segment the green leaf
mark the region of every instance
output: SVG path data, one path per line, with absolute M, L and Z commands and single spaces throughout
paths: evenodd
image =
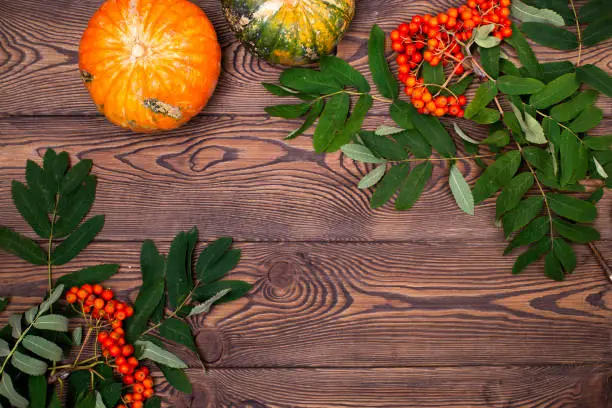
M 22 314 L 14 314 L 9 317 L 8 322 L 12 329 L 12 334 L 13 338 L 17 339 L 21 337 L 22 331 L 22 325 L 21 323 L 23 316 Z
M 103 402 L 106 406 L 111 407 L 115 407 L 121 397 L 122 389 L 122 384 L 117 382 L 110 381 L 103 384 L 100 388 L 100 395 Z
M 310 94 L 330 94 L 342 90 L 342 87 L 338 81 L 332 76 L 316 70 L 305 68 L 291 68 L 282 72 L 280 76 L 280 81 L 283 86 L 302 92 Z
M 592 203 L 573 197 L 561 194 L 547 193 L 547 197 L 550 208 L 552 210 L 559 215 L 574 221 L 581 222 L 593 222 L 597 216 L 597 209 Z
M 543 144 L 548 143 L 542 125 L 532 116 L 525 111 L 525 117 L 524 119 L 525 127 L 523 130 L 525 134 L 525 138 L 530 142 L 536 144 Z
M 589 159 L 590 154 L 587 148 L 584 145 L 580 144 L 578 146 L 578 158 L 577 165 L 575 169 L 575 173 L 576 181 L 585 180 L 588 169 L 590 160 Z M 579 191 L 584 191 L 583 189 Z
M 550 225 L 548 217 L 542 216 L 536 218 L 532 221 L 516 235 L 504 251 L 504 255 L 506 255 L 514 249 L 518 247 L 536 242 L 543 238 L 550 230 Z
M 101 283 L 107 280 L 118 272 L 119 265 L 115 264 L 103 264 L 94 266 L 87 267 L 78 271 L 65 275 L 58 279 L 56 284 L 62 284 L 67 288 L 74 286 L 80 286 L 86 283 L 94 284 L 97 283 Z
M 203 303 L 197 305 L 190 311 L 188 316 L 192 316 L 204 313 L 208 313 L 213 305 L 215 303 L 232 291 L 228 288 L 220 291 L 211 298 L 210 298 Z
M 285 140 L 290 140 L 295 138 L 299 136 L 309 129 L 316 121 L 320 115 L 324 107 L 325 103 L 324 99 L 319 99 L 313 103 L 307 115 L 303 124 L 297 129 L 288 134 L 285 138 Z
M 140 257 L 140 262 L 143 286 L 148 286 L 164 279 L 165 275 L 165 257 L 161 254 L 159 252 L 155 244 L 152 240 L 145 240 L 141 246 Z
M 187 368 L 187 365 L 182 360 L 172 353 L 164 349 L 149 341 L 143 341 L 139 340 L 134 343 L 141 350 L 137 358 L 142 359 L 148 359 L 156 363 L 162 364 L 174 368 Z
M 591 23 L 595 21 L 603 15 L 601 14 L 609 14 L 609 11 L 605 11 L 608 7 L 605 0 L 591 0 L 580 8 L 578 15 L 581 24 L 587 23 Z
M 404 101 L 398 99 L 390 105 L 390 115 L 394 122 L 399 126 L 404 129 L 414 129 L 410 114 L 411 109 L 411 105 Z
M 449 180 L 449 184 L 454 197 L 460 209 L 470 215 L 474 215 L 474 200 L 471 189 L 465 179 L 456 165 L 452 165 L 450 171 Z
M 147 327 L 149 319 L 162 298 L 164 291 L 164 281 L 161 279 L 141 287 L 134 305 L 134 314 L 126 321 L 125 328 L 125 335 L 126 339 L 129 343 L 133 343 L 145 330 Z
M 84 184 L 79 187 L 73 194 L 61 196 L 58 207 L 58 213 L 59 217 L 54 228 L 54 236 L 59 238 L 67 235 L 73 231 L 85 217 L 90 210 L 95 199 L 96 192 L 97 178 L 92 175 L 84 179 Z
M 391 126 L 384 125 L 381 125 L 375 130 L 374 134 L 377 136 L 387 136 L 403 132 L 404 129 Z
M 0 339 L 0 357 L 6 357 L 10 352 L 10 348 L 8 342 L 3 339 Z
M 500 67 L 500 71 L 505 74 L 510 75 L 517 76 L 521 76 L 521 74 L 518 68 L 510 61 L 506 59 L 501 59 L 499 63 Z
M 602 178 L 607 179 L 609 175 L 608 174 L 604 168 L 597 159 L 596 157 L 593 157 L 593 161 L 597 172 Z
M 559 62 L 549 62 L 540 64 L 540 68 L 542 71 L 542 75 L 541 79 L 546 83 L 548 83 L 557 78 L 565 74 L 573 72 L 577 69 L 571 62 L 567 61 L 561 61 Z
M 252 289 L 252 285 L 246 282 L 237 280 L 223 280 L 215 282 L 203 286 L 199 286 L 194 292 L 193 297 L 194 300 L 200 302 L 204 302 L 215 297 L 220 292 L 230 288 L 230 292 L 215 302 L 220 304 L 236 300 L 244 296 Z
M 506 42 L 514 48 L 521 63 L 525 68 L 531 77 L 541 79 L 542 75 L 542 69 L 531 47 L 526 40 L 523 34 L 514 23 L 512 25 L 512 33 L 511 37 L 507 38 Z
M 494 99 L 498 92 L 495 82 L 491 81 L 487 81 L 480 85 L 473 99 L 469 105 L 465 109 L 465 118 L 469 119 L 475 116 L 479 112 L 483 109 Z
M 612 96 L 612 79 L 608 73 L 593 64 L 588 64 L 577 68 L 577 79 L 582 82 L 588 85 L 594 89 L 608 96 Z
M 36 328 L 42 330 L 48 330 L 62 332 L 68 332 L 68 319 L 64 316 L 56 314 L 49 314 L 37 318 L 33 325 Z
M 488 48 L 480 48 L 480 57 L 482 66 L 486 73 L 490 75 L 492 78 L 496 78 L 499 76 L 500 66 L 500 47 L 498 46 Z
M 5 310 L 9 303 L 9 299 L 11 298 L 5 297 L 0 297 L 0 313 L 1 313 Z
M 543 207 L 544 199 L 540 196 L 534 196 L 523 200 L 513 209 L 511 210 L 502 217 L 502 221 L 504 232 L 507 238 L 512 233 L 524 227 L 539 214 Z
M 61 348 L 54 343 L 44 338 L 38 336 L 32 335 L 28 335 L 23 339 L 22 344 L 25 348 L 43 358 L 56 362 L 60 361 L 63 357 L 63 353 Z
M 405 130 L 404 132 L 392 135 L 393 138 L 399 143 L 405 147 L 408 147 L 409 149 L 416 158 L 424 159 L 430 157 L 432 153 L 431 146 L 418 130 L 413 129 L 411 130 Z
M 603 118 L 603 111 L 597 107 L 593 106 L 589 106 L 582 111 L 570 124 L 570 129 L 576 133 L 581 133 L 586 132 L 595 127 L 600 123 Z
M 598 231 L 591 227 L 585 225 L 575 224 L 570 223 L 560 219 L 554 219 L 553 222 L 556 232 L 562 236 L 572 241 L 580 243 L 587 243 L 592 241 L 596 241 L 600 239 L 600 235 Z
M 448 90 L 442 90 L 441 94 L 447 95 L 451 95 L 450 91 L 451 92 L 456 95 L 460 95 L 464 93 L 474 80 L 474 75 L 469 75 L 452 85 L 448 86 Z
M 85 180 L 89 174 L 92 168 L 93 163 L 92 160 L 85 159 L 78 162 L 78 163 L 68 170 L 61 183 L 60 193 L 65 194 L 69 194 L 81 185 Z
M 492 124 L 500 120 L 500 113 L 498 110 L 489 108 L 484 108 L 472 117 L 472 121 L 481 124 Z
M 432 166 L 431 162 L 424 162 L 415 167 L 408 175 L 403 184 L 400 188 L 398 196 L 395 203 L 396 210 L 407 210 L 411 208 L 421 195 L 427 181 L 431 178 L 433 166 Z
M 553 251 L 556 257 L 557 257 L 566 273 L 571 274 L 575 270 L 577 263 L 576 257 L 575 253 L 570 245 L 566 241 L 561 238 L 555 238 L 553 241 Z
M 534 179 L 532 174 L 528 172 L 523 172 L 514 177 L 506 186 L 496 200 L 496 218 L 500 218 L 504 213 L 511 210 L 517 206 L 521 199 L 534 184 Z
M 232 238 L 228 237 L 222 237 L 212 242 L 201 252 L 196 265 L 196 270 L 197 278 L 202 281 L 206 279 L 206 275 L 208 268 L 217 263 L 226 253 L 230 248 L 232 244 Z
M 31 397 L 29 408 L 46 408 L 47 390 L 47 380 L 46 376 L 30 376 L 28 379 L 28 392 L 30 399 Z
M 488 137 L 481 141 L 482 145 L 483 144 L 489 145 L 497 147 L 504 147 L 510 143 L 510 136 L 507 130 L 503 128 L 496 130 L 494 126 L 491 126 L 489 130 L 490 134 Z
M 589 148 L 593 150 L 602 150 L 607 151 L 612 148 L 612 135 L 607 135 L 603 136 L 588 136 L 582 139 L 583 143 Z
M 74 345 L 79 347 L 82 343 L 82 335 L 83 331 L 82 326 L 77 326 L 72 332 L 72 340 Z
M 560 28 L 537 22 L 529 22 L 521 24 L 521 29 L 525 35 L 537 43 L 552 48 L 560 50 L 573 50 L 577 48 L 579 43 L 575 33 Z
M 150 397 L 152 398 L 147 399 L 144 405 L 144 408 L 161 408 L 161 398 L 157 396 Z M 190 394 L 192 392 L 190 391 L 186 393 Z
M 25 312 L 25 317 L 27 324 L 32 323 L 38 311 L 38 306 L 36 305 L 32 307 Z
M 393 75 L 390 69 L 385 56 L 385 33 L 379 26 L 374 25 L 371 30 L 368 46 L 368 56 L 369 64 L 373 79 L 380 94 L 384 97 L 394 100 L 398 99 L 399 93 L 399 84 Z
M 43 169 L 47 176 L 47 182 L 51 188 L 52 191 L 60 191 L 60 184 L 65 174 L 69 164 L 69 157 L 67 152 L 61 152 L 57 155 L 52 149 L 48 149 L 43 158 Z
M 51 257 L 51 261 L 53 265 L 63 265 L 79 254 L 93 239 L 101 230 L 104 225 L 105 219 L 104 215 L 97 215 L 87 220 L 81 225 L 66 239 L 57 246 L 54 250 Z
M 546 253 L 547 253 L 551 246 L 550 242 L 550 238 L 546 236 L 532 246 L 526 251 L 517 258 L 513 266 L 512 274 L 517 274 L 521 273 L 525 268 L 542 257 Z
M 559 14 L 552 10 L 546 9 L 539 9 L 524 3 L 519 0 L 513 0 L 511 7 L 512 15 L 522 22 L 535 22 L 546 23 L 561 27 L 565 25 L 563 18 Z
M 188 394 L 192 394 L 192 386 L 188 378 L 183 370 L 173 368 L 169 367 L 159 364 L 157 364 L 160 369 L 163 373 L 166 379 L 171 386 L 181 392 Z
M 594 204 L 598 203 L 603 197 L 604 192 L 603 188 L 598 188 L 592 193 L 588 199 L 588 201 L 593 203 Z
M 341 146 L 338 146 L 334 149 L 329 148 L 334 144 L 336 137 L 342 133 L 342 128 L 347 118 L 349 111 L 350 98 L 347 94 L 343 93 L 332 96 L 327 102 L 319 119 L 319 121 L 314 133 L 313 140 L 313 145 L 317 153 L 326 152 L 331 152 L 336 150 Z
M 588 25 L 584 30 L 582 34 L 583 45 L 588 47 L 596 44 L 600 42 L 609 38 L 612 36 L 612 15 L 608 15 L 601 18 Z
M 363 145 L 352 143 L 354 144 L 347 144 L 341 147 L 342 152 L 350 158 L 357 161 L 365 163 L 385 163 L 387 160 L 380 158 L 376 157 L 371 150 L 367 147 Z
M 25 185 L 17 181 L 12 181 L 12 197 L 15 205 L 19 212 L 36 233 L 38 235 L 42 238 L 48 238 L 51 230 L 51 224 L 45 210 L 39 205 L 39 198 L 34 195 Z
M 274 117 L 279 117 L 287 119 L 294 119 L 302 116 L 306 114 L 310 109 L 310 103 L 302 103 L 300 104 L 285 104 L 270 106 L 265 108 L 266 113 Z
M 499 38 L 494 37 L 490 35 L 493 30 L 495 26 L 494 24 L 487 24 L 489 25 L 480 26 L 474 29 L 472 39 L 479 47 L 484 48 L 491 48 L 499 45 L 501 41 Z
M 186 297 L 193 286 L 193 282 L 188 277 L 187 265 L 190 262 L 188 258 L 192 255 L 189 251 L 189 242 L 187 234 L 181 231 L 173 240 L 168 254 L 166 276 L 168 300 L 171 307 L 176 308 Z
M 521 156 L 518 151 L 514 150 L 503 155 L 488 167 L 476 182 L 473 191 L 474 199 L 476 203 L 482 202 L 508 183 L 516 173 L 521 162 Z
M 283 97 L 287 97 L 291 96 L 296 97 L 299 93 L 298 91 L 282 86 L 276 84 L 270 83 L 262 83 L 262 86 L 271 93 L 277 96 Z
M 99 391 L 95 391 L 95 408 L 107 408 L 103 401 L 101 394 L 100 395 Z
M 371 207 L 375 209 L 380 207 L 389 201 L 400 187 L 407 176 L 410 169 L 408 163 L 392 166 L 377 187 L 372 196 L 370 202 Z
M 190 328 L 185 322 L 176 318 L 170 318 L 163 321 L 159 328 L 159 332 L 161 336 L 167 339 L 184 345 L 196 353 L 198 353 Z
M 393 139 L 382 136 L 377 136 L 374 132 L 362 131 L 360 136 L 364 143 L 375 155 L 391 161 L 398 161 L 407 159 L 408 155 L 404 147 L 397 143 Z
M 412 121 L 415 127 L 433 148 L 443 157 L 453 157 L 456 153 L 456 147 L 452 138 L 437 118 L 427 115 L 420 115 L 413 107 L 410 111 Z
M 576 78 L 576 73 L 568 73 L 570 74 L 565 74 L 552 81 L 548 84 L 539 92 L 532 95 L 530 99 L 530 104 L 537 109 L 545 109 L 560 102 L 574 94 L 580 85 Z
M 515 95 L 532 94 L 538 92 L 545 86 L 543 82 L 533 78 L 524 78 L 510 75 L 506 75 L 497 79 L 497 88 L 503 93 L 510 95 Z
M 545 275 L 550 278 L 556 281 L 564 281 L 564 275 L 563 270 L 561 264 L 553 252 L 549 252 L 545 259 Z
M 369 84 L 363 75 L 345 61 L 335 56 L 327 55 L 320 58 L 320 68 L 322 72 L 331 76 L 342 85 L 347 86 L 352 86 L 361 92 L 368 93 L 371 89 Z
M 79 398 L 76 404 L 75 408 L 99 408 L 97 407 L 96 406 L 96 393 L 87 391 L 86 395 L 85 393 L 81 398 Z
M 26 180 L 29 188 L 34 196 L 40 199 L 39 203 L 41 206 L 47 213 L 52 212 L 55 205 L 55 195 L 56 191 L 52 191 L 47 184 L 45 175 L 42 168 L 37 164 L 31 160 L 27 160 L 26 169 Z
M 29 404 L 28 400 L 21 396 L 14 387 L 12 379 L 7 372 L 3 372 L 1 381 L 0 382 L 0 394 L 8 399 L 12 406 L 19 408 L 27 408 Z
M 47 364 L 40 360 L 33 358 L 18 351 L 15 351 L 11 359 L 11 364 L 17 369 L 29 375 L 36 376 L 42 375 L 46 374 L 47 368 Z
M 384 175 L 386 171 L 386 165 L 381 165 L 376 167 L 360 180 L 358 187 L 360 189 L 367 189 L 377 184 L 381 180 Z
M 54 392 L 51 397 L 51 401 L 48 406 L 47 408 L 62 408 L 62 406 L 59 397 L 58 398 L 57 393 Z
M 464 140 L 468 142 L 476 145 L 480 144 L 480 142 L 468 136 L 456 123 L 457 122 L 453 122 L 453 126 L 456 133 Z
M 235 268 L 239 261 L 241 256 L 241 250 L 235 249 L 226 252 L 218 261 L 213 264 L 209 265 L 206 270 L 201 276 L 200 280 L 202 284 L 206 284 L 211 283 L 223 278 L 230 271 Z
M 445 77 L 444 72 L 444 68 L 442 64 L 438 64 L 435 66 L 430 66 L 429 62 L 425 62 L 422 67 L 422 73 L 424 80 L 425 84 L 432 84 L 443 85 Z M 440 88 L 438 87 L 430 86 L 429 89 L 431 93 L 437 92 Z
M 343 145 L 348 143 L 360 130 L 367 114 L 373 103 L 373 98 L 369 95 L 361 95 L 354 107 L 351 115 L 346 122 L 340 134 L 336 138 L 328 150 L 338 150 Z
M 574 118 L 585 109 L 593 104 L 597 98 L 598 94 L 592 90 L 587 90 L 579 93 L 567 102 L 555 106 L 551 109 L 550 113 L 553 119 L 559 122 L 566 122 Z

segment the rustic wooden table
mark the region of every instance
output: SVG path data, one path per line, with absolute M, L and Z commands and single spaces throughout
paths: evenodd
M 510 274 L 513 256 L 502 258 L 503 234 L 493 225 L 494 203 L 487 201 L 472 218 L 458 211 L 447 187 L 447 169 L 438 164 L 421 200 L 410 213 L 396 213 L 390 206 L 374 211 L 368 207 L 369 194 L 354 187 L 364 170 L 339 155 L 313 154 L 309 136 L 285 143 L 282 137 L 296 125 L 266 116 L 262 108 L 276 102 L 258 83 L 277 79 L 280 70 L 252 57 L 234 40 L 215 0 L 196 0 L 212 19 L 224 51 L 223 74 L 217 91 L 206 111 L 178 131 L 152 135 L 135 134 L 115 127 L 98 114 L 80 80 L 77 66 L 79 37 L 102 0 L 0 0 L 0 224 L 29 232 L 11 203 L 10 180 L 24 178 L 25 159 L 39 160 L 47 146 L 67 151 L 75 158 L 91 158 L 100 183 L 93 214 L 106 213 L 106 226 L 94 244 L 59 273 L 101 262 L 120 262 L 121 272 L 109 283 L 133 301 L 139 282 L 138 250 L 143 239 L 152 238 L 166 251 L 175 232 L 197 225 L 203 241 L 230 234 L 243 250 L 243 260 L 231 276 L 255 283 L 249 298 L 215 308 L 211 315 L 196 322 L 198 344 L 211 366 L 207 376 L 195 368 L 189 370 L 195 385 L 194 396 L 175 395 L 162 385 L 174 406 L 209 407 L 544 407 L 612 407 L 612 393 L 607 379 L 612 369 L 612 288 L 587 246 L 577 246 L 579 268 L 563 284 L 546 279 L 537 265 L 518 277 Z M 360 69 L 367 70 L 366 41 L 370 27 L 376 22 L 387 31 L 413 14 L 448 8 L 452 1 L 358 0 L 357 17 L 338 51 Z M 0 252 L 0 294 L 14 296 L 8 312 L 23 311 L 45 293 L 47 272 Z M 612 257 L 612 196 L 608 193 L 601 203 L 597 225 L 604 239 L 597 245 L 608 258 Z M 612 41 L 584 52 L 584 58 L 606 70 L 612 65 Z M 612 102 L 602 97 L 599 103 L 607 116 L 598 132 L 610 134 Z M 537 48 L 538 56 L 551 61 L 572 58 L 571 53 Z M 379 105 L 365 125 L 391 124 Z M 465 161 L 461 168 L 473 182 L 479 169 Z

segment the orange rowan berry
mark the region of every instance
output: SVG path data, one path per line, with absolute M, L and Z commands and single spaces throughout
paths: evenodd
M 102 294 L 102 298 L 107 301 L 110 301 L 114 296 L 113 291 L 110 289 L 105 289 Z
M 142 394 L 140 393 L 133 393 L 132 397 L 135 402 L 138 402 L 143 400 L 144 398 Z
M 412 87 L 405 87 L 404 91 L 407 96 L 412 96 L 412 94 L 414 90 L 414 88 Z
M 459 114 L 460 109 L 458 105 L 451 105 L 450 110 L 449 108 L 449 113 L 454 116 L 457 116 L 458 112 Z
M 126 319 L 126 315 L 124 311 L 117 311 L 116 313 L 115 311 L 114 317 L 120 321 L 121 321 Z
M 135 383 L 133 387 L 133 392 L 136 393 L 142 394 L 143 393 L 145 389 L 144 385 L 140 383 Z
M 423 59 L 426 61 L 431 61 L 432 57 L 433 59 L 433 53 L 429 50 L 427 50 L 423 52 Z
M 74 286 L 70 288 L 69 293 L 72 293 L 77 294 L 77 293 L 79 289 L 77 286 Z
M 509 7 L 511 5 L 511 1 L 509 0 L 500 0 L 500 6 L 505 7 Z
M 504 17 L 508 17 L 510 14 L 510 9 L 507 7 L 502 7 L 499 12 L 499 15 Z
M 109 349 L 115 345 L 115 341 L 114 339 L 110 337 L 110 334 L 109 337 L 105 339 L 104 339 L 102 344 L 105 348 Z
M 134 395 L 130 393 L 123 395 L 123 399 L 126 403 L 130 403 L 134 401 L 133 396 Z
M 115 364 L 119 366 L 119 365 L 126 364 L 126 358 L 122 356 L 118 356 L 115 360 Z
M 96 300 L 95 298 L 94 305 L 93 303 L 95 309 L 100 309 L 104 308 L 105 304 L 105 302 L 103 299 L 99 298 L 97 298 Z
M 81 300 L 85 300 L 89 295 L 84 289 L 79 289 L 77 293 L 77 297 Z
M 432 100 L 432 96 L 430 92 L 427 90 L 425 90 L 421 99 L 426 103 L 431 101 Z
M 147 373 L 146 373 L 141 369 L 145 367 L 143 367 L 134 372 L 134 379 L 139 382 L 141 382 L 145 380 L 147 376 Z
M 105 331 L 103 331 L 98 334 L 97 338 L 100 343 L 103 343 L 105 339 L 107 339 L 109 337 L 109 333 Z
M 423 18 L 419 15 L 417 15 L 412 18 L 412 22 L 416 24 L 420 24 L 423 20 Z
M 401 42 L 397 41 L 396 41 L 392 43 L 392 49 L 396 52 L 403 52 L 405 48 L 403 44 Z
M 116 357 L 117 357 L 121 354 L 121 350 L 119 346 L 115 345 L 114 345 L 109 348 L 109 352 L 111 356 Z
M 141 401 L 134 401 L 132 404 L 132 408 L 142 408 L 144 407 L 144 403 Z
M 447 10 L 447 13 L 450 18 L 457 18 L 459 14 L 458 15 L 458 10 L 456 8 L 452 7 Z
M 464 22 L 464 28 L 467 29 L 471 29 L 475 28 L 476 25 L 473 20 L 469 19 Z
M 450 105 L 456 105 L 458 102 L 457 98 L 453 96 L 451 96 L 447 98 L 447 104 Z
M 439 56 L 435 56 L 431 59 L 430 64 L 431 66 L 435 66 L 439 65 L 439 64 L 441 60 Z
M 399 31 L 397 30 L 393 30 L 390 34 L 390 36 L 391 40 L 396 41 L 400 40 L 401 36 Z
M 438 45 L 438 40 L 434 38 L 430 38 L 427 42 L 427 45 L 430 50 L 434 50 Z
M 469 21 L 471 19 L 472 15 L 471 11 L 467 10 L 466 10 L 462 12 L 461 13 L 460 18 L 465 21 Z
M 408 59 L 407 55 L 403 54 L 399 54 L 396 58 L 396 63 L 401 66 L 404 65 L 406 65 L 408 63 Z
M 119 320 L 113 320 L 111 323 L 111 327 L 114 329 L 121 328 L 123 323 Z
M 68 303 L 72 304 L 76 302 L 77 300 L 77 295 L 74 293 L 69 293 L 66 295 L 66 299 Z
M 418 88 L 413 91 L 412 98 L 414 100 L 419 100 L 421 99 L 423 94 L 423 90 L 419 88 Z
M 399 33 L 405 36 L 409 34 L 409 25 L 405 23 L 403 23 L 399 25 L 398 29 Z
M 135 381 L 133 376 L 131 375 L 125 375 L 122 380 L 124 384 L 128 385 L 132 385 L 134 382 Z
M 139 362 L 138 361 L 135 357 L 130 357 L 127 359 L 127 363 L 132 366 L 134 367 L 138 366 Z
M 110 354 L 108 350 L 106 349 L 105 348 L 102 352 L 102 355 L 107 358 L 111 355 Z
M 477 4 L 476 1 L 472 0 L 469 0 L 467 3 L 468 7 L 473 9 L 477 8 Z
M 101 285 L 97 284 L 96 284 L 94 285 L 93 286 L 93 293 L 97 295 L 101 295 L 103 291 L 103 287 Z
M 513 32 L 511 28 L 508 27 L 504 27 L 501 32 L 503 36 L 504 37 L 509 38 L 507 37 L 511 37 Z
M 122 327 L 118 327 L 113 330 L 113 332 L 114 332 L 120 335 L 121 336 L 123 336 L 125 333 L 124 329 Z
M 441 13 L 437 16 L 439 24 L 441 24 L 443 25 L 447 23 L 449 19 L 449 16 L 443 13 Z
M 83 306 L 82 310 L 84 314 L 85 313 L 90 313 L 91 311 L 91 306 Z
M 147 388 L 143 393 L 143 397 L 146 399 L 151 398 L 154 394 L 154 390 L 151 388 Z
M 432 101 L 426 103 L 425 107 L 428 111 L 433 112 L 436 110 L 436 104 Z
M 408 65 L 406 64 L 404 65 L 399 65 L 399 69 L 398 70 L 400 74 L 404 74 L 404 75 L 409 73 L 410 71 L 410 69 Z
M 446 113 L 445 112 L 443 108 L 436 108 L 434 112 L 435 116 L 441 117 L 442 116 Z
M 456 116 L 460 118 L 464 116 L 464 110 L 461 109 L 457 115 Z
M 465 96 L 464 95 L 460 95 L 458 98 L 459 105 L 464 106 L 467 102 L 467 100 Z
M 124 364 L 119 365 L 118 368 L 119 373 L 124 374 L 124 375 L 129 373 L 130 369 L 130 367 L 129 365 L 124 363 Z
M 131 345 L 128 344 L 123 346 L 121 351 L 122 351 L 123 356 L 127 357 L 131 356 L 134 352 L 134 347 Z
M 143 385 L 147 388 L 153 388 L 154 384 L 153 379 L 151 377 L 147 377 L 143 382 Z
M 116 408 L 127 408 L 127 406 L 123 404 L 118 404 Z
M 118 340 L 117 344 L 118 342 L 118 345 L 122 346 L 126 344 L 126 341 L 124 337 L 122 337 Z
M 104 309 L 106 313 L 111 314 L 113 314 L 115 312 L 115 308 L 114 305 L 110 304 L 110 301 L 105 307 Z
M 435 106 L 444 108 L 443 107 L 447 106 L 448 102 L 447 98 L 443 96 L 440 96 L 435 99 Z
M 134 313 L 134 311 L 133 307 L 129 306 L 127 306 L 125 310 L 125 312 L 127 317 L 131 317 Z
M 85 290 L 89 294 L 91 294 L 93 292 L 93 288 L 91 284 L 85 284 L 81 286 L 81 289 Z

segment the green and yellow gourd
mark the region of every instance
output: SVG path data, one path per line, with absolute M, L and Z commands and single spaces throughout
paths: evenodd
M 225 16 L 238 38 L 251 52 L 272 63 L 287 65 L 303 65 L 317 61 L 320 57 L 332 53 L 347 29 L 354 15 L 355 9 L 355 0 L 221 0 Z

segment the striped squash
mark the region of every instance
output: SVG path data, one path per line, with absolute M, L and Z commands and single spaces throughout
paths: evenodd
M 322 56 L 331 53 L 347 29 L 354 15 L 355 0 L 221 0 L 226 18 L 239 39 L 247 48 L 258 56 L 272 63 L 287 65 L 303 65 L 317 61 Z

